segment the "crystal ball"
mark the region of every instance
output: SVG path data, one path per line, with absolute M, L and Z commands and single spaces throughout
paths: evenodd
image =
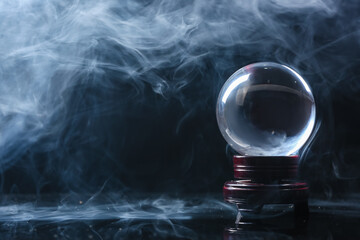
M 309 86 L 303 78 L 294 70 L 287 66 L 275 63 L 267 62 L 262 62 L 245 66 L 234 73 L 225 83 L 221 90 L 218 98 L 216 112 L 218 124 L 221 132 L 223 136 L 230 146 L 240 154 L 250 156 L 287 156 L 295 153 L 301 148 L 311 135 L 315 122 L 316 109 L 313 95 Z

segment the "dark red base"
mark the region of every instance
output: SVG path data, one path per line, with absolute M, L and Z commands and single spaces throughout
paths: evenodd
M 308 188 L 306 183 L 296 181 L 297 175 L 298 156 L 274 157 L 260 157 L 238 156 L 234 156 L 234 177 L 238 180 L 229 181 L 224 184 L 223 193 L 225 201 L 236 204 L 239 210 L 244 211 L 256 211 L 266 204 L 294 204 L 296 213 L 304 214 L 308 214 Z

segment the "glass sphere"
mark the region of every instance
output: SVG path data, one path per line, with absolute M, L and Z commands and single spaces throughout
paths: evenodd
M 262 62 L 248 65 L 238 70 L 226 81 L 219 94 L 216 111 L 218 124 L 222 134 L 231 147 L 239 153 L 243 155 L 254 156 L 287 156 L 296 153 L 304 144 L 310 136 L 315 124 L 315 103 L 313 95 L 308 85 L 302 77 L 292 69 L 284 65 L 268 62 Z

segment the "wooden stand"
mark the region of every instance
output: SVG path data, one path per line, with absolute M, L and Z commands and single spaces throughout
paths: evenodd
M 294 212 L 296 216 L 308 216 L 308 187 L 306 183 L 297 181 L 298 156 L 282 156 L 278 157 L 252 156 L 234 156 L 234 176 L 236 180 L 229 181 L 224 184 L 223 190 L 224 200 L 230 203 L 236 204 L 240 212 L 261 212 L 262 207 L 266 204 L 294 204 Z

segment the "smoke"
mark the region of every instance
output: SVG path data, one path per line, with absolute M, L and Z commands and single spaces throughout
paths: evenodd
M 87 198 L 83 196 L 73 194 L 62 198 L 61 205 L 56 205 L 57 201 L 54 201 L 54 196 L 43 199 L 41 203 L 30 203 L 28 198 L 25 202 L 8 199 L 0 208 L 0 229 L 4 231 L 3 237 L 10 238 L 39 237 L 39 233 L 46 237 L 53 236 L 60 239 L 78 236 L 79 234 L 91 235 L 96 239 L 124 239 L 142 238 L 161 239 L 175 238 L 198 239 L 198 234 L 194 228 L 195 222 L 212 219 L 217 222 L 234 218 L 235 212 L 235 206 L 229 205 L 211 196 L 203 196 L 199 198 L 170 198 L 166 195 L 161 198 L 148 196 L 139 196 L 135 199 L 130 199 L 120 194 L 103 194 L 99 196 Z
M 157 196 L 150 196 L 133 199 L 118 194 L 107 195 L 103 194 L 96 197 L 88 197 L 81 195 L 72 194 L 65 197 L 61 200 L 59 205 L 54 205 L 58 202 L 54 200 L 54 196 L 43 199 L 41 203 L 37 203 L 13 201 L 7 199 L 7 203 L 0 207 L 1 216 L 0 222 L 17 222 L 36 221 L 63 222 L 72 220 L 76 221 L 97 220 L 118 220 L 124 222 L 128 222 L 132 220 L 160 220 L 165 221 L 182 220 L 186 220 L 202 218 L 218 218 L 220 214 L 222 218 L 234 217 L 235 206 L 218 200 L 212 196 L 208 196 L 208 199 L 194 198 L 184 198 L 180 199 L 163 196 L 160 198 Z M 19 198 L 23 200 L 30 200 L 23 197 Z
M 360 88 L 352 72 L 359 64 L 358 54 L 351 50 L 359 47 L 359 19 L 356 14 L 358 7 L 355 0 L 344 3 L 331 0 L 318 0 L 290 2 L 282 0 L 264 1 L 207 1 L 197 0 L 175 1 L 114 1 L 70 1 L 10 0 L 0 2 L 0 167 L 6 191 L 14 192 L 83 191 L 97 190 L 105 181 L 115 181 L 118 191 L 134 187 L 153 190 L 173 189 L 174 184 L 195 191 L 201 189 L 208 191 L 207 186 L 218 188 L 217 180 L 224 181 L 223 166 L 218 158 L 224 154 L 224 144 L 216 128 L 214 108 L 219 89 L 228 76 L 243 65 L 259 61 L 274 61 L 294 67 L 308 80 L 317 101 L 322 121 L 328 132 L 335 127 L 324 119 L 333 117 L 332 109 L 328 107 L 333 88 L 346 81 L 354 93 Z M 326 141 L 318 152 L 331 151 Z M 316 148 L 306 156 L 315 157 Z M 210 166 L 203 170 L 199 170 L 206 162 Z M 330 133 L 325 139 L 335 139 Z M 152 176 L 154 185 L 147 181 Z M 192 181 L 199 182 L 196 189 Z
M 89 198 L 76 194 L 72 194 L 62 198 L 60 206 L 55 204 L 54 195 L 43 197 L 42 202 L 30 203 L 29 197 L 21 196 L 7 197 L 0 208 L 0 234 L 3 238 L 42 239 L 52 237 L 56 239 L 83 238 L 96 239 L 132 239 L 136 238 L 157 239 L 208 239 L 219 238 L 226 235 L 226 239 L 234 238 L 251 239 L 255 237 L 286 236 L 290 239 L 301 236 L 306 232 L 306 237 L 314 237 L 334 235 L 344 237 L 343 230 L 346 226 L 352 236 L 359 236 L 359 231 L 350 231 L 356 229 L 356 220 L 360 215 L 360 209 L 358 203 L 359 195 L 348 196 L 351 201 L 334 201 L 314 200 L 310 201 L 310 207 L 312 214 L 309 220 L 308 226 L 303 222 L 293 221 L 292 208 L 278 208 L 284 211 L 281 215 L 269 218 L 265 215 L 254 224 L 242 225 L 234 225 L 235 213 L 235 207 L 218 200 L 216 196 L 210 195 L 193 198 L 172 198 L 164 196 L 160 199 L 156 196 L 130 199 L 120 194 L 104 194 Z

